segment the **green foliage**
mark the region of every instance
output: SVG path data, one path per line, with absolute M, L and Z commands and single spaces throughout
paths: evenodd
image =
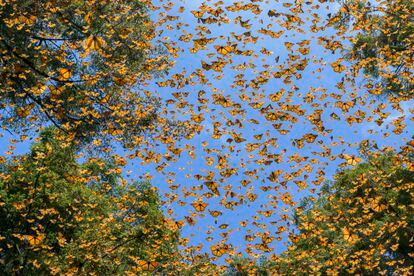
M 269 275 L 269 270 L 265 268 L 267 268 L 267 262 L 264 258 L 260 263 L 257 263 L 248 258 L 242 258 L 238 257 L 240 258 L 233 258 L 233 259 L 228 269 L 228 271 L 222 276 L 246 276 L 250 275 L 265 276 Z
M 274 264 L 275 269 L 285 273 L 322 273 L 328 273 L 338 272 L 343 274 L 350 273 L 405 273 L 413 269 L 414 243 L 412 237 L 414 236 L 413 199 L 414 172 L 402 166 L 397 157 L 391 154 L 380 156 L 371 156 L 367 162 L 359 165 L 352 169 L 347 169 L 338 173 L 335 180 L 324 185 L 318 198 L 308 197 L 303 200 L 294 217 L 295 223 L 300 232 L 297 236 L 291 236 L 292 243 L 287 252 L 282 256 L 281 261 Z
M 96 159 L 80 164 L 76 161 L 73 149 L 70 145 L 64 146 L 53 137 L 53 130 L 48 130 L 42 134 L 39 142 L 33 145 L 30 154 L 17 157 L 1 167 L 0 174 L 0 271 L 9 274 L 22 274 L 26 275 L 43 274 L 77 273 L 86 274 L 92 272 L 102 275 L 111 275 L 129 271 L 168 271 L 178 259 L 177 250 L 178 230 L 170 227 L 163 215 L 156 190 L 148 183 L 128 183 L 117 175 L 117 168 L 110 162 Z M 145 268 L 145 261 L 155 267 Z
M 358 63 L 365 73 L 373 77 L 374 82 L 369 81 L 366 88 L 370 89 L 380 87 L 382 93 L 396 95 L 409 98 L 413 98 L 414 85 L 412 80 L 413 66 L 413 62 L 414 8 L 413 2 L 405 0 L 390 1 L 374 4 L 363 1 L 348 0 L 344 1 L 340 1 L 342 8 L 335 18 L 337 27 L 342 28 L 347 27 L 356 32 L 356 36 L 352 40 L 353 45 L 345 57 L 350 61 Z M 373 94 L 380 94 L 377 91 Z
M 158 98 L 141 92 L 140 83 L 145 79 L 162 74 L 166 61 L 159 48 L 148 44 L 154 34 L 154 28 L 147 14 L 149 8 L 140 1 L 135 0 L 117 1 L 70 1 L 66 0 L 50 1 L 39 1 L 35 0 L 19 1 L 12 0 L 2 3 L 0 10 L 0 49 L 2 53 L 0 60 L 0 105 L 2 109 L 1 123 L 18 131 L 26 127 L 32 128 L 34 122 L 51 124 L 69 133 L 79 140 L 89 142 L 96 136 L 131 136 L 153 131 L 157 125 L 160 102 Z M 136 111 L 143 112 L 141 116 L 137 116 Z

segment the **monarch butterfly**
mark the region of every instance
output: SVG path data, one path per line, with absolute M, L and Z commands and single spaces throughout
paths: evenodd
M 223 229 L 227 229 L 229 225 L 227 224 L 222 224 L 218 226 L 220 227 L 218 228 Z
M 345 70 L 346 68 L 347 67 L 342 65 L 341 66 L 340 61 L 335 61 L 337 62 L 334 62 L 330 64 L 333 69 L 333 71 L 339 73 Z
M 230 101 L 231 100 L 226 99 L 224 96 L 216 94 L 213 94 L 213 96 L 214 104 L 218 104 L 224 107 L 230 107 L 232 105 Z
M 187 216 L 185 216 L 185 218 L 188 224 L 192 226 L 193 225 L 195 225 L 196 221 L 191 217 Z
M 105 44 L 104 40 L 100 37 L 94 36 L 95 35 L 90 35 L 86 40 L 84 45 L 84 49 L 88 52 L 91 51 L 95 51 L 100 49 L 104 47 L 105 45 Z
M 311 143 L 313 143 L 317 137 L 318 135 L 310 133 L 308 134 L 307 134 L 302 138 L 305 138 L 306 142 Z
M 259 143 L 247 143 L 245 146 L 247 152 L 251 152 L 257 149 L 261 146 Z
M 345 112 L 346 112 L 355 105 L 356 102 L 355 99 L 354 100 L 347 102 L 339 102 L 338 106 Z
M 59 76 L 59 80 L 68 80 L 71 76 L 71 71 L 69 69 L 65 68 L 59 68 L 58 71 Z
M 218 190 L 218 183 L 214 181 L 207 181 L 203 183 L 215 194 L 219 196 L 220 194 Z
M 220 257 L 225 254 L 227 250 L 226 249 L 224 246 L 216 245 L 215 246 L 211 246 L 210 249 L 213 255 L 219 257 Z
M 241 27 L 248 29 L 250 29 L 252 25 L 253 24 L 248 24 L 250 20 L 249 19 L 244 21 L 240 20 L 240 23 Z
M 210 215 L 214 217 L 218 217 L 218 216 L 222 215 L 222 212 L 213 210 L 209 210 Z
M 212 65 L 207 63 L 203 61 L 201 61 L 202 65 L 202 68 L 207 71 L 209 71 L 212 67 Z
M 208 205 L 207 203 L 200 201 L 198 202 L 194 202 L 190 204 L 194 207 L 194 208 L 196 211 L 203 212 Z
M 214 39 L 201 38 L 199 39 L 194 39 L 193 42 L 194 40 L 194 45 L 203 46 L 208 45 L 206 44 L 210 43 L 214 41 Z
M 289 240 L 293 242 L 291 243 L 295 243 L 299 241 L 300 240 L 299 236 L 293 234 L 289 234 Z
M 380 199 L 378 198 L 376 199 L 371 202 L 371 206 L 372 210 L 374 210 L 376 212 L 380 212 L 386 209 L 386 206 L 385 205 L 380 203 Z
M 308 222 L 302 222 L 300 225 L 301 229 L 307 230 L 311 230 L 312 228 L 312 224 Z
M 272 186 L 261 186 L 260 189 L 265 192 L 266 192 L 272 189 Z
M 240 183 L 245 187 L 250 183 L 252 182 L 249 180 L 241 180 Z
M 287 192 L 283 194 L 282 193 L 281 199 L 283 202 L 284 203 L 288 205 L 292 204 L 292 200 L 291 195 Z
M 273 112 L 267 112 L 265 116 L 266 120 L 271 121 L 269 122 L 273 122 L 277 121 L 280 116 L 279 117 L 279 113 Z
M 52 86 L 48 86 L 49 92 L 50 90 L 51 97 L 52 99 L 56 99 L 58 95 L 60 95 L 65 89 L 65 87 L 63 86 L 58 87 L 54 86 L 50 85 Z
M 217 72 L 221 72 L 223 67 L 225 66 L 225 63 L 223 62 L 213 62 L 212 65 L 212 69 Z
M 297 50 L 302 54 L 305 55 L 309 54 L 310 48 L 306 47 L 301 47 Z
M 36 17 L 34 16 L 27 17 L 23 15 L 21 15 L 16 19 L 19 24 L 24 24 L 31 25 L 36 21 Z
M 256 200 L 258 196 L 257 195 L 257 194 L 252 193 L 248 193 L 247 196 L 248 200 L 252 202 Z
M 220 172 L 220 175 L 226 178 L 227 178 L 234 174 L 237 174 L 237 169 L 235 168 L 230 168 L 232 169 L 227 169 L 223 171 Z
M 231 46 L 218 46 L 216 45 L 214 46 L 217 52 L 222 55 L 225 55 L 231 52 L 233 51 L 231 50 L 233 50 Z
M 331 113 L 330 116 L 332 119 L 336 120 L 340 120 L 340 117 L 335 113 Z
M 229 209 L 233 209 L 233 207 L 237 204 L 233 201 L 226 201 L 224 204 L 225 208 Z
M 166 47 L 169 53 L 173 55 L 174 57 L 178 55 L 176 55 L 177 53 L 178 51 L 179 53 L 180 48 L 173 47 L 167 44 L 165 44 Z
M 257 109 L 261 107 L 262 107 L 265 102 L 252 102 L 248 104 L 250 105 L 249 106 L 253 107 L 253 108 Z
M 258 251 L 259 250 L 266 252 L 270 252 L 271 251 L 271 247 L 270 249 L 267 244 L 262 243 L 260 244 L 256 244 L 255 247 Z
M 224 133 L 219 130 L 217 129 L 216 128 L 211 136 L 213 139 L 217 139 L 221 138 L 221 137 L 223 134 Z
M 234 81 L 234 84 L 238 86 L 243 86 L 244 85 L 246 81 L 244 80 L 238 80 Z
M 304 146 L 304 141 L 300 139 L 294 139 L 292 143 L 292 144 L 298 148 L 299 149 L 303 148 Z
M 245 235 L 244 239 L 247 241 L 253 241 L 255 238 L 255 236 L 251 235 Z
M 242 135 L 240 134 L 233 133 L 232 135 L 234 139 L 235 142 L 237 143 L 241 143 L 245 141 L 246 141 L 246 139 L 240 136 Z
M 26 237 L 25 237 L 27 241 L 28 241 L 31 246 L 35 246 L 40 244 L 44 238 L 44 235 L 33 236 L 31 235 L 26 235 Z
M 301 71 L 305 70 L 306 66 L 307 68 L 308 63 L 307 59 L 304 59 L 302 60 L 298 63 L 293 66 L 299 71 Z M 297 76 L 298 80 L 299 79 L 301 78 Z M 298 75 L 300 75 L 299 73 Z
M 276 182 L 278 178 L 282 172 L 281 170 L 275 170 L 277 171 L 272 171 L 271 174 L 266 178 L 270 180 L 268 181 L 275 182 Z
M 218 19 L 210 17 L 206 18 L 200 18 L 199 20 L 204 24 L 210 24 L 218 22 Z
M 140 260 L 139 259 L 138 264 L 144 271 L 153 271 L 157 268 L 158 264 L 156 261 L 144 260 Z
M 23 107 L 16 108 L 16 114 L 20 117 L 24 118 L 28 116 L 29 116 L 29 115 L 31 111 L 34 107 L 34 103 L 32 103 Z
M 346 154 L 343 154 L 343 158 L 346 160 L 347 164 L 353 166 L 362 161 L 362 158 L 360 158 Z
M 297 186 L 301 189 L 305 189 L 307 186 L 306 182 L 304 181 L 294 180 L 296 181 L 294 181 Z
M 278 229 L 278 233 L 281 233 L 286 231 L 288 229 L 284 226 L 278 226 L 277 229 Z
M 114 136 L 115 136 L 119 135 L 123 133 L 123 130 L 122 129 L 118 129 L 112 125 L 111 124 L 108 128 L 108 133 Z
M 219 8 L 215 10 L 211 10 L 207 12 L 217 17 L 222 13 L 223 13 L 223 10 L 219 7 Z
M 197 115 L 192 115 L 191 117 L 193 121 L 197 123 L 200 123 L 205 120 L 204 119 L 203 113 L 201 113 Z
M 263 211 L 262 214 L 266 217 L 270 217 L 273 213 L 273 211 L 271 210 L 265 210 L 267 211 Z
M 195 16 L 193 17 L 200 18 L 204 15 L 205 11 L 200 11 L 194 10 L 190 12 Z
M 280 13 L 275 12 L 275 10 L 269 10 L 267 14 L 269 17 L 276 17 L 280 16 Z
M 355 234 L 351 234 L 351 233 L 348 229 L 344 228 L 343 230 L 342 228 L 342 233 L 345 240 L 346 241 L 350 243 L 354 243 L 356 241 L 357 237 Z

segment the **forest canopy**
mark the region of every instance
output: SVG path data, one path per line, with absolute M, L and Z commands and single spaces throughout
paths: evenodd
M 0 6 L 0 269 L 6 275 L 90 274 L 187 275 L 410 274 L 413 270 L 414 100 L 414 3 L 406 0 L 251 0 L 162 1 L 140 0 L 2 0 Z
M 93 159 L 81 164 L 76 161 L 72 145 L 63 146 L 53 136 L 53 128 L 41 133 L 39 142 L 34 144 L 27 155 L 17 156 L 0 168 L 0 184 L 1 214 L 0 225 L 1 239 L 0 243 L 1 271 L 7 274 L 64 274 L 77 273 L 86 274 L 97 273 L 110 275 L 127 272 L 137 273 L 147 270 L 167 271 L 180 259 L 177 249 L 179 230 L 177 225 L 165 218 L 161 210 L 157 191 L 147 182 L 137 182 L 129 183 L 120 176 L 115 159 L 107 160 Z

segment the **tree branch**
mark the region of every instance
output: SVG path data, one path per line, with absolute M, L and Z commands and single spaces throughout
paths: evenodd
M 11 46 L 6 43 L 4 39 L 1 41 L 6 48 L 12 55 L 16 57 L 20 60 L 24 62 L 28 67 L 38 74 L 46 78 L 59 82 L 63 83 L 67 83 L 86 82 L 83 80 L 62 80 L 49 75 L 46 73 L 36 68 L 36 66 L 28 59 L 17 54 Z

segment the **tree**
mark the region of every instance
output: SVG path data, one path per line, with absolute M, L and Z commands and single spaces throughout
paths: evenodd
M 305 274 L 312 273 L 339 273 L 344 275 L 349 273 L 368 274 L 408 274 L 414 269 L 414 216 L 414 181 L 413 160 L 407 160 L 396 154 L 387 153 L 383 155 L 371 155 L 365 163 L 360 164 L 353 168 L 340 171 L 336 176 L 336 180 L 325 184 L 321 190 L 320 196 L 316 198 L 311 196 L 304 199 L 300 207 L 296 211 L 294 218 L 299 234 L 290 234 L 291 246 L 275 263 L 272 269 L 287 273 Z
M 228 276 L 246 276 L 250 275 L 265 276 L 269 275 L 269 271 L 266 266 L 268 261 L 265 259 L 260 260 L 259 264 L 248 258 L 233 258 L 231 262 L 227 272 L 223 275 Z
M 81 164 L 77 163 L 72 144 L 64 144 L 56 139 L 55 130 L 49 129 L 41 134 L 39 142 L 33 145 L 29 154 L 17 157 L 1 165 L 0 174 L 0 269 L 3 273 L 20 275 L 69 273 L 111 275 L 128 272 L 139 273 L 168 272 L 178 265 L 179 257 L 177 249 L 179 234 L 179 225 L 163 216 L 156 190 L 148 183 L 129 182 L 121 178 L 119 165 L 125 161 L 115 155 L 111 160 L 91 159 Z
M 342 32 L 351 31 L 357 34 L 351 39 L 352 45 L 346 56 L 348 60 L 354 63 L 353 69 L 357 74 L 361 68 L 366 75 L 373 77 L 365 85 L 372 94 L 391 94 L 399 96 L 405 99 L 412 99 L 414 96 L 414 83 L 413 79 L 414 49 L 413 39 L 414 33 L 414 5 L 412 1 L 408 0 L 397 0 L 376 2 L 353 0 L 344 0 L 340 2 L 341 6 L 340 10 L 335 16 L 330 19 L 330 23 L 336 25 Z
M 172 123 L 160 118 L 159 111 L 161 105 L 159 99 L 142 89 L 141 85 L 144 81 L 165 71 L 168 63 L 160 48 L 152 45 L 151 41 L 154 36 L 154 27 L 147 13 L 152 7 L 149 2 L 137 0 L 114 1 L 110 0 L 76 1 L 68 0 L 46 1 L 28 0 L 24 1 L 9 0 L 1 2 L 0 11 L 0 106 L 3 111 L 0 118 L 3 124 L 15 129 L 32 128 L 34 122 L 51 124 L 77 138 L 77 140 L 90 142 L 94 136 L 126 136 L 124 140 L 132 144 L 133 138 L 143 132 L 150 133 L 160 126 Z

